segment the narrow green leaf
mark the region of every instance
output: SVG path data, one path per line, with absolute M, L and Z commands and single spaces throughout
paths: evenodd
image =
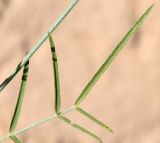
M 15 143 L 21 143 L 21 141 L 15 136 L 10 136 L 10 139 Z
M 66 123 L 75 128 L 88 135 L 96 140 L 100 143 L 102 143 L 102 141 L 98 136 L 86 129 L 74 123 L 70 120 L 64 116 L 60 114 L 60 115 L 57 116 L 57 117 Z
M 90 119 L 97 124 L 102 127 L 106 129 L 112 133 L 113 133 L 113 130 L 108 126 L 101 121 L 96 118 L 81 108 L 80 107 L 76 107 L 76 110 L 85 116 Z
M 59 73 L 58 68 L 58 64 L 56 52 L 54 43 L 52 37 L 50 33 L 48 33 L 49 40 L 51 49 L 52 56 L 53 68 L 54 79 L 55 93 L 55 112 L 58 113 L 59 113 L 61 104 L 60 89 Z
M 35 44 L 26 56 L 25 56 L 17 67 L 19 67 L 18 69 L 16 68 L 11 72 L 13 73 L 9 73 L 11 74 L 0 84 L 0 92 L 5 88 L 14 77 L 21 69 L 24 65 L 36 52 L 42 45 L 46 40 L 48 37 L 48 32 L 46 33 L 45 33 L 41 39 Z M 76 5 L 77 4 L 79 0 L 71 0 L 70 4 L 69 4 L 65 10 L 61 16 L 60 14 L 60 17 L 53 23 L 49 29 L 50 34 L 51 33 L 58 27 L 65 18 L 71 11 Z
M 23 101 L 24 94 L 27 80 L 28 73 L 29 67 L 29 61 L 25 64 L 22 77 L 20 89 L 16 105 L 15 109 L 11 122 L 9 132 L 13 132 L 17 124 L 21 110 L 22 105 Z
M 87 134 L 95 139 L 99 142 L 102 143 L 102 141 L 98 136 L 84 128 L 76 124 L 72 124 L 72 126 L 76 128 L 77 129 L 78 129 L 83 132 Z
M 121 50 L 125 45 L 127 42 L 133 35 L 136 31 L 141 25 L 146 17 L 148 16 L 151 11 L 153 7 L 153 5 L 149 7 L 145 12 L 135 23 L 127 33 L 118 44 L 110 55 L 104 63 L 96 73 L 86 86 L 83 90 L 82 92 L 75 102 L 75 105 L 79 105 L 81 103 L 91 90 L 95 84 L 100 78 L 103 74 L 108 68 L 109 66 Z

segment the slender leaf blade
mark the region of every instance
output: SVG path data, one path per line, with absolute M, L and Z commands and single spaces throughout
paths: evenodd
M 21 141 L 15 136 L 10 136 L 10 139 L 15 143 L 21 143 Z
M 76 99 L 75 104 L 75 105 L 79 105 L 85 98 L 91 90 L 93 87 L 103 74 L 108 68 L 113 61 L 115 59 L 119 52 L 120 52 L 127 42 L 133 35 L 136 31 L 141 25 L 145 19 L 149 14 L 151 11 L 153 7 L 153 5 L 149 7 L 144 13 L 135 23 L 130 29 L 127 33 L 118 44 L 110 55 L 104 63 L 99 69 L 89 82 L 85 87 L 78 98 Z
M 72 124 L 72 126 L 76 128 L 77 129 L 78 129 L 84 133 L 87 134 L 95 139 L 100 143 L 102 143 L 102 141 L 98 136 L 84 128 L 76 124 Z
M 87 112 L 81 108 L 80 107 L 76 107 L 76 110 L 80 113 L 88 118 L 94 122 L 98 125 L 106 129 L 112 133 L 113 133 L 113 130 L 108 126 L 98 119 L 96 118 L 92 115 Z
M 60 115 L 57 116 L 57 117 L 66 123 L 75 128 L 84 133 L 88 135 L 100 143 L 102 143 L 102 140 L 96 135 L 90 131 L 74 123 L 70 120 L 64 116 L 60 114 Z
M 52 55 L 53 69 L 54 80 L 55 92 L 55 112 L 58 113 L 59 113 L 61 104 L 60 89 L 59 73 L 58 68 L 58 64 L 56 52 L 54 42 L 52 37 L 50 33 L 48 33 L 48 34 L 50 45 Z
M 21 84 L 18 97 L 15 109 L 11 122 L 9 132 L 13 132 L 17 124 L 20 114 L 22 106 L 24 95 L 26 85 L 28 73 L 29 67 L 29 61 L 25 64 L 22 77 Z

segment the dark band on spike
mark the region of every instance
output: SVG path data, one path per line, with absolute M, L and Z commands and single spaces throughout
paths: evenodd
M 28 80 L 27 79 L 29 67 L 29 60 L 24 66 L 23 74 L 22 79 L 24 81 Z
M 51 48 L 51 52 L 55 52 L 55 47 L 52 46 Z
M 52 56 L 52 60 L 56 62 L 57 62 L 57 58 L 53 57 Z

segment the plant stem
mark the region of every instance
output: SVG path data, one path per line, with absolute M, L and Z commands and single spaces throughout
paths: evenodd
M 9 138 L 9 134 L 7 134 L 7 135 L 0 138 L 0 143 L 7 140 Z
M 27 131 L 32 129 L 33 128 L 41 125 L 56 118 L 57 116 L 57 114 L 53 114 L 53 115 L 39 121 L 31 124 L 32 125 L 28 125 L 28 126 L 24 128 L 13 132 L 12 135 L 15 135 L 13 136 L 20 134 L 21 134 Z M 60 113 L 63 115 L 73 111 L 74 109 L 75 111 L 75 106 L 73 106 L 69 108 L 62 112 Z M 1 138 L 0 137 L 0 142 L 6 141 L 10 136 L 8 133 L 7 135 Z

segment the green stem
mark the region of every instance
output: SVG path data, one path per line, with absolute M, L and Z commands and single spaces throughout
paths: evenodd
M 56 118 L 57 116 L 57 114 L 55 114 L 53 115 L 48 117 L 37 122 L 33 123 L 30 125 L 24 128 L 13 132 L 12 135 L 15 135 L 13 136 L 20 134 L 21 134 L 27 131 L 32 129 L 33 128 L 41 125 Z M 75 106 L 73 106 L 69 108 L 62 112 L 60 113 L 63 115 L 73 111 L 74 109 L 75 111 Z M 0 137 L 0 142 L 6 141 L 9 137 L 10 136 L 8 133 L 7 135 L 1 138 Z

